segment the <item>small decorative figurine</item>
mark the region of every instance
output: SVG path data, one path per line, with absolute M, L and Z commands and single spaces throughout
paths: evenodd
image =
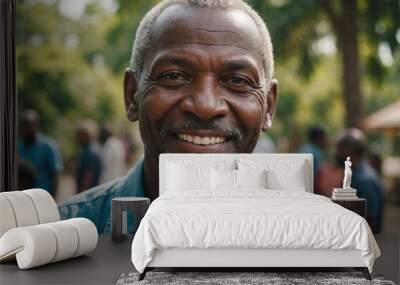
M 352 169 L 351 171 L 352 162 L 350 161 L 350 157 L 347 157 L 347 160 L 344 162 L 345 166 L 344 174 L 343 185 L 343 189 L 352 189 L 351 187 Z
M 352 167 L 352 162 L 350 161 L 350 157 L 347 157 L 346 161 L 344 162 L 345 166 L 343 184 L 342 188 L 334 188 L 332 195 L 332 199 L 335 200 L 348 200 L 357 199 L 357 190 L 351 187 L 352 172 L 351 165 Z

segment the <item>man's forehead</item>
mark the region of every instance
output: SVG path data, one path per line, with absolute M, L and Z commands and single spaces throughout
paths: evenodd
M 262 43 L 259 31 L 252 18 L 246 12 L 239 10 L 224 10 L 216 8 L 204 8 L 181 5 L 173 5 L 165 9 L 156 20 L 152 33 L 152 48 L 157 48 L 172 45 L 186 45 L 222 46 L 234 47 L 246 50 L 255 55 L 262 47 Z

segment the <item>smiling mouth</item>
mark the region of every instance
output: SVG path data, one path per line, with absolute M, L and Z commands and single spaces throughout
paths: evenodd
M 208 145 L 219 144 L 223 143 L 227 141 L 227 137 L 217 136 L 198 136 L 180 133 L 176 136 L 181 140 L 195 145 Z

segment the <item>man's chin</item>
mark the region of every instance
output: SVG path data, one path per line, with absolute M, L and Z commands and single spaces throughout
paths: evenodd
M 172 153 L 233 153 L 238 152 L 234 140 L 228 140 L 224 142 L 208 144 L 197 144 L 193 142 L 189 142 L 176 138 L 171 137 L 166 140 L 165 145 L 165 152 Z

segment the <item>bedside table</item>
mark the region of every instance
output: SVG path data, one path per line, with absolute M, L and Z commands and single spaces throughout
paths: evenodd
M 364 218 L 366 218 L 366 200 L 362 198 L 356 198 L 349 200 L 332 199 L 333 202 L 338 204 L 345 208 L 354 212 L 358 214 Z
M 134 230 L 136 231 L 150 204 L 150 199 L 141 197 L 119 197 L 112 199 L 112 205 L 111 209 L 112 219 L 112 241 L 120 242 L 126 239 L 127 235 L 127 213 L 128 211 L 134 214 L 136 224 Z

